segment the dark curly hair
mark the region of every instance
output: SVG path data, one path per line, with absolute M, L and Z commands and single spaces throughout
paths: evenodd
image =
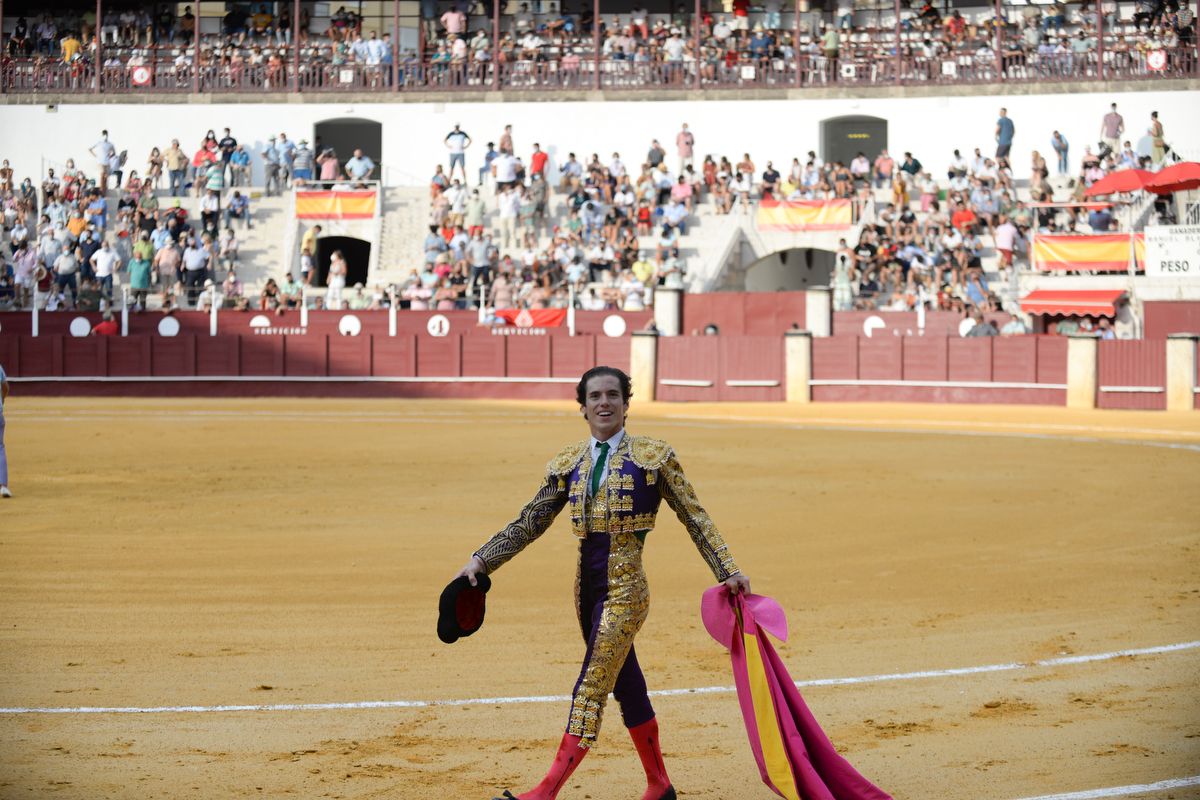
M 591 378 L 606 375 L 616 377 L 619 382 L 623 399 L 627 404 L 633 395 L 630 376 L 616 368 L 608 366 L 595 366 L 584 373 L 576 387 L 576 399 L 580 406 L 586 405 L 587 384 Z

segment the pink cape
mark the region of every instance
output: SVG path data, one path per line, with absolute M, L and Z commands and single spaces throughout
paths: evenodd
M 769 597 L 753 595 L 730 595 L 726 586 L 719 585 L 704 592 L 701 609 L 702 619 L 711 636 L 730 651 L 735 682 L 750 744 L 764 783 L 778 795 L 791 800 L 891 800 L 890 796 L 861 776 L 835 749 L 817 723 L 766 635 L 768 631 L 783 642 L 787 640 L 787 621 L 781 606 Z

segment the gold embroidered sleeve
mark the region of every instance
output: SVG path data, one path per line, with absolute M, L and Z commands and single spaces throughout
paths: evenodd
M 719 583 L 740 571 L 733 559 L 724 540 L 704 508 L 700 504 L 694 490 L 676 459 L 672 456 L 664 462 L 660 470 L 659 486 L 663 498 L 684 525 L 700 554 L 712 571 Z
M 516 518 L 496 534 L 474 553 L 484 562 L 489 573 L 493 572 L 542 535 L 550 526 L 567 501 L 567 486 L 557 476 L 551 475 L 546 477 L 534 498 L 522 509 Z

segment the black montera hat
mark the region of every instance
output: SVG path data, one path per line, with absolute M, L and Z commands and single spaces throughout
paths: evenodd
M 486 594 L 491 588 L 490 578 L 485 574 L 476 574 L 477 586 L 471 586 L 469 578 L 461 576 L 452 581 L 442 592 L 439 603 L 439 615 L 437 629 L 439 638 L 445 643 L 449 644 L 474 633 L 482 626 L 484 619 Z

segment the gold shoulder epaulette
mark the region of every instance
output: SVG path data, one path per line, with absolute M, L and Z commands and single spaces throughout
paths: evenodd
M 588 439 L 565 447 L 547 463 L 547 471 L 548 475 L 562 476 L 570 473 L 583 456 L 588 445 Z
M 630 455 L 635 464 L 644 469 L 657 470 L 674 454 L 670 445 L 663 441 L 647 437 L 633 436 L 630 441 Z

